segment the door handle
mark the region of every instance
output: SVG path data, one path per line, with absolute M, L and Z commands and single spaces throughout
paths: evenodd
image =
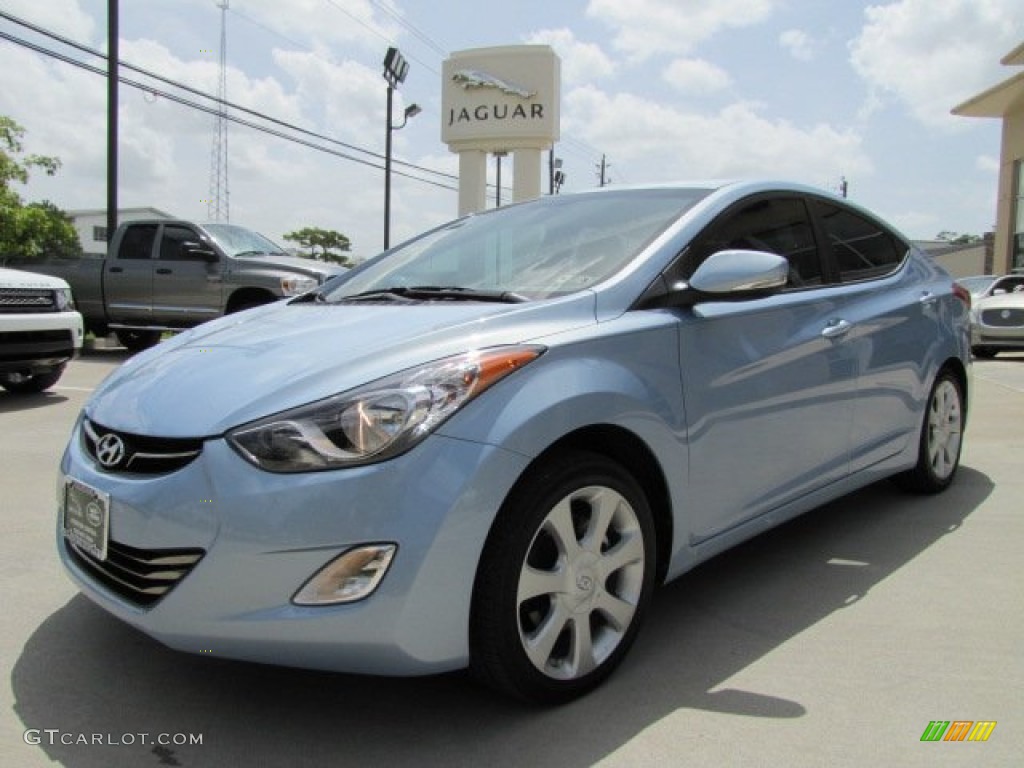
M 114 266 L 109 268 L 108 272 L 111 273 L 119 273 L 123 272 L 123 267 Z
M 156 274 L 167 275 L 172 274 L 173 270 L 169 268 L 156 268 Z
M 836 339 L 841 337 L 848 333 L 853 325 L 849 322 L 841 319 L 837 319 L 829 322 L 820 334 L 827 339 Z

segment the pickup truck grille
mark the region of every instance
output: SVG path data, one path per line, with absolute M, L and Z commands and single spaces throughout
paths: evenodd
M 201 454 L 203 443 L 202 439 L 188 438 L 165 438 L 137 435 L 115 431 L 86 419 L 82 423 L 82 438 L 86 452 L 94 459 L 101 470 L 108 472 L 136 474 L 158 474 L 171 472 L 184 467 Z
M 148 550 L 137 549 L 111 540 L 108 544 L 108 560 L 100 561 L 70 542 L 66 542 L 67 550 L 74 562 L 109 589 L 130 602 L 141 607 L 151 606 L 172 590 L 195 566 L 205 553 L 203 549 L 170 549 Z
M 0 313 L 49 312 L 57 312 L 57 305 L 54 291 L 46 289 L 18 288 L 0 288 Z

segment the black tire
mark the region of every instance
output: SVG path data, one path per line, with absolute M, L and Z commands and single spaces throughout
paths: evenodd
M 989 347 L 977 346 L 972 348 L 972 353 L 974 357 L 982 359 L 993 359 L 998 353 L 998 349 Z
M 574 699 L 592 690 L 611 674 L 630 648 L 650 600 L 655 581 L 656 541 L 652 515 L 644 492 L 635 479 L 618 464 L 599 454 L 572 450 L 528 471 L 506 500 L 485 545 L 474 588 L 470 626 L 470 670 L 480 681 L 502 692 L 533 703 L 556 704 Z
M 259 293 L 250 293 L 240 298 L 233 297 L 226 309 L 225 314 L 233 314 L 271 303 L 278 300 L 279 297 L 269 293 L 261 292 Z
M 126 329 L 119 329 L 115 331 L 115 335 L 121 345 L 133 353 L 147 349 L 153 346 L 159 342 L 161 337 L 161 332 L 157 331 Z
M 943 491 L 952 483 L 959 465 L 965 420 L 964 393 L 959 379 L 948 369 L 943 369 L 937 376 L 929 395 L 919 439 L 919 457 L 915 468 L 898 476 L 896 480 L 904 489 L 919 493 L 933 494 Z
M 44 391 L 55 385 L 62 375 L 66 365 L 61 365 L 46 373 L 37 374 L 18 380 L 14 380 L 6 376 L 0 379 L 0 386 L 14 394 L 36 394 Z

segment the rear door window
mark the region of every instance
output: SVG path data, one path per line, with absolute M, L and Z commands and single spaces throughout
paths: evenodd
M 153 245 L 157 230 L 157 224 L 141 224 L 127 227 L 121 240 L 117 256 L 119 259 L 140 260 L 152 258 Z
M 851 282 L 884 276 L 896 270 L 905 258 L 908 248 L 900 239 L 877 223 L 841 205 L 826 200 L 817 200 L 817 209 L 826 235 L 831 247 L 842 282 Z

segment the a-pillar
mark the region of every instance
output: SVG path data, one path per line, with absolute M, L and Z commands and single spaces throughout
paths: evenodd
M 459 154 L 459 217 L 472 213 L 484 210 L 486 206 L 486 187 L 487 153 L 479 150 L 461 150 Z
M 534 199 L 540 197 L 541 191 L 541 150 L 534 147 L 514 150 L 514 180 L 513 197 L 515 202 L 519 202 Z

